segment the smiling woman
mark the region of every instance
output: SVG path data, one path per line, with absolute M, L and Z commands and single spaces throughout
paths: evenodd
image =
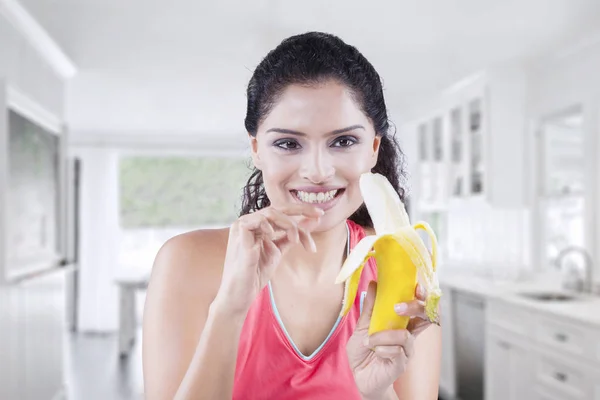
M 368 171 L 385 176 L 400 199 L 404 199 L 401 152 L 390 129 L 381 81 L 374 68 L 357 49 L 330 34 L 312 32 L 287 38 L 258 65 L 248 85 L 246 125 L 254 169 L 246 185 L 240 216 L 229 228 L 194 231 L 172 238 L 162 247 L 156 259 L 147 296 L 144 323 L 144 379 L 147 399 L 357 399 L 398 399 L 432 400 L 437 398 L 440 357 L 440 327 L 428 323 L 424 308 L 425 290 L 415 286 L 415 301 L 395 305 L 393 312 L 414 320 L 406 329 L 389 329 L 367 336 L 373 308 L 377 275 L 375 260 L 369 259 L 361 274 L 355 303 L 342 313 L 344 286 L 334 282 L 347 255 L 374 228 L 359 188 L 360 177 Z

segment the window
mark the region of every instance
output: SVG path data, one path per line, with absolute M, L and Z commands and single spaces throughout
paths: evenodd
M 160 247 L 170 238 L 184 232 L 200 228 L 221 227 L 229 225 L 237 218 L 241 206 L 242 190 L 251 172 L 250 160 L 244 158 L 208 157 L 179 157 L 127 156 L 121 158 L 119 164 L 119 181 L 121 242 L 120 262 L 126 266 L 146 268 L 151 265 Z

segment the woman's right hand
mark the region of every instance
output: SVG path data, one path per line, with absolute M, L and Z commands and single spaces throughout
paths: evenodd
M 244 215 L 234 222 L 230 229 L 221 284 L 214 304 L 224 308 L 231 312 L 245 314 L 260 291 L 271 278 L 283 255 L 288 249 L 299 243 L 308 251 L 317 251 L 310 232 L 315 227 L 323 213 L 322 209 L 306 204 L 292 204 L 276 209 L 270 206 L 250 214 Z

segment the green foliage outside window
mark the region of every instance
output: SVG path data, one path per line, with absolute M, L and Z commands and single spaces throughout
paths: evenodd
M 251 172 L 249 160 L 241 158 L 199 157 L 159 157 L 136 156 L 121 158 L 119 168 L 120 212 L 121 226 L 126 229 L 157 227 L 191 227 L 229 224 L 237 218 L 241 204 L 242 189 Z

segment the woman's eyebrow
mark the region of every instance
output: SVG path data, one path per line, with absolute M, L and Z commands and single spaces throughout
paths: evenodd
M 300 136 L 306 136 L 306 133 L 298 131 L 288 129 L 280 128 L 270 128 L 265 132 L 271 132 L 284 134 L 288 134 Z M 366 130 L 362 125 L 358 124 L 354 125 L 348 127 L 332 131 L 327 134 L 329 135 L 335 135 L 355 130 L 359 129 Z

